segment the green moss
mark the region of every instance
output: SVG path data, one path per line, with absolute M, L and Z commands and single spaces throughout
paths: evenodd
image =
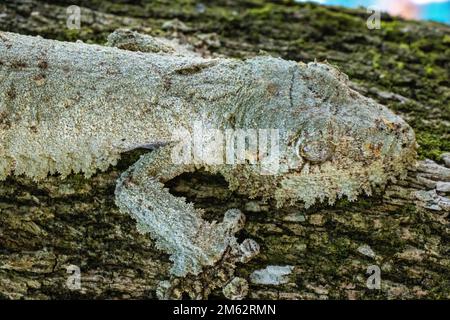
M 446 34 L 448 35 L 444 35 L 442 42 L 444 44 L 450 44 L 450 35 Z
M 70 29 L 66 28 L 64 31 L 63 36 L 61 40 L 70 41 L 76 41 L 78 38 L 79 40 L 80 30 L 78 29 Z
M 415 134 L 420 147 L 419 151 L 419 155 L 422 159 L 425 158 L 429 158 L 435 160 L 439 160 L 442 153 L 450 150 L 450 140 L 442 140 L 440 136 L 436 135 L 426 132 L 419 132 Z
M 382 56 L 381 55 L 379 52 L 374 52 L 373 50 L 372 64 L 373 68 L 378 69 L 380 68 L 380 61 Z
M 427 76 L 431 76 L 435 74 L 434 68 L 431 66 L 426 66 L 425 69 L 425 73 Z
M 264 6 L 259 8 L 253 8 L 248 10 L 247 13 L 248 15 L 258 19 L 259 18 L 265 19 L 266 18 L 273 17 L 274 13 L 274 5 L 270 3 L 269 3 Z
M 63 28 L 63 33 L 57 36 L 57 39 L 63 41 L 71 41 L 71 42 L 79 40 L 83 40 L 87 42 L 88 43 L 97 43 L 99 42 L 94 40 L 99 38 L 95 37 L 95 33 L 94 30 L 88 27 L 83 27 L 79 29 L 75 29 Z

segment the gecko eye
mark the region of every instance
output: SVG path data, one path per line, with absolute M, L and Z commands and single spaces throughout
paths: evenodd
M 333 148 L 331 144 L 320 140 L 316 141 L 299 141 L 297 145 L 298 151 L 298 156 L 303 158 L 310 162 L 317 163 L 321 163 L 326 161 L 330 159 L 334 152 Z

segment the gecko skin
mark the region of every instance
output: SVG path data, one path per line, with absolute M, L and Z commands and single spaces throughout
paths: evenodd
M 373 189 L 404 175 L 408 167 L 415 162 L 416 144 L 413 130 L 399 117 L 385 107 L 349 88 L 347 76 L 329 65 L 318 63 L 305 64 L 265 56 L 245 60 L 225 59 L 207 59 L 166 49 L 159 52 L 134 52 L 117 48 L 55 41 L 9 33 L 0 33 L 0 180 L 11 174 L 25 175 L 37 180 L 58 172 L 63 177 L 75 172 L 83 172 L 87 177 L 116 163 L 121 153 L 141 146 L 157 145 L 162 147 L 146 155 L 121 175 L 116 188 L 116 202 L 120 209 L 136 219 L 140 231 L 149 233 L 156 241 L 157 247 L 170 254 L 173 262 L 172 275 L 179 277 L 196 275 L 224 260 L 225 254 L 245 263 L 257 250 L 257 244 L 249 240 L 237 244 L 234 234 L 242 225 L 244 216 L 237 210 L 228 210 L 222 223 L 211 223 L 202 219 L 202 212 L 164 188 L 165 182 L 183 173 L 201 169 L 223 175 L 232 189 L 252 197 L 273 198 L 280 205 L 303 201 L 307 207 L 320 200 L 333 204 L 336 199 L 345 196 L 352 200 L 362 193 L 371 194 Z M 220 129 L 278 129 L 281 165 L 277 174 L 262 175 L 258 164 L 226 164 L 210 165 L 199 163 L 174 164 L 171 151 L 178 142 L 173 133 L 175 128 L 183 128 L 193 135 L 195 121 L 201 121 L 205 127 Z

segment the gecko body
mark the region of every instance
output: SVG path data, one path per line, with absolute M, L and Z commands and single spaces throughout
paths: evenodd
M 332 204 L 344 195 L 353 201 L 361 193 L 371 194 L 373 189 L 403 176 L 410 165 L 414 163 L 416 144 L 413 131 L 406 122 L 386 108 L 350 89 L 347 76 L 328 64 L 314 63 L 305 64 L 266 56 L 243 60 L 219 58 L 207 59 L 174 50 L 160 50 L 156 52 L 134 52 L 117 48 L 55 41 L 9 33 L 0 33 L 0 180 L 11 174 L 25 175 L 37 180 L 58 172 L 63 177 L 75 172 L 83 172 L 87 177 L 116 163 L 123 152 L 143 146 L 158 146 L 157 150 L 145 155 L 121 176 L 116 186 L 116 202 L 120 209 L 136 219 L 140 231 L 149 233 L 155 240 L 158 247 L 171 255 L 173 277 L 196 275 L 226 259 L 245 262 L 260 250 L 254 241 L 248 239 L 239 245 L 233 234 L 243 227 L 243 214 L 236 210 L 229 210 L 221 223 L 211 223 L 202 219 L 202 211 L 169 193 L 164 187 L 165 182 L 183 173 L 201 169 L 223 175 L 232 189 L 252 197 L 273 198 L 281 205 L 302 201 L 308 206 L 322 200 Z M 226 164 L 210 164 L 199 162 L 174 163 L 173 150 L 184 138 L 173 134 L 180 127 L 189 134 L 195 135 L 195 122 L 201 122 L 205 127 L 225 132 L 229 130 L 276 130 L 279 150 L 277 173 L 261 174 L 260 157 L 254 163 Z M 131 37 L 142 37 L 132 33 Z

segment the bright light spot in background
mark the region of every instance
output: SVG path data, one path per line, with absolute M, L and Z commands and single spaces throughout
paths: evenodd
M 413 0 L 411 1 L 415 3 L 416 4 L 420 4 L 437 3 L 441 3 L 449 1 L 447 0 Z
M 396 16 L 400 16 L 406 19 L 420 19 L 420 10 L 418 6 L 413 1 L 409 0 L 398 0 L 394 1 L 384 0 L 380 0 L 375 3 L 374 7 L 375 7 L 383 11 L 387 11 L 390 14 Z
M 323 4 L 351 7 L 357 7 L 359 6 L 380 8 L 380 10 L 389 12 L 392 15 L 396 15 L 411 19 L 432 20 L 445 23 L 450 24 L 450 0 L 397 0 L 393 1 L 385 0 L 295 0 L 299 2 L 313 2 Z

